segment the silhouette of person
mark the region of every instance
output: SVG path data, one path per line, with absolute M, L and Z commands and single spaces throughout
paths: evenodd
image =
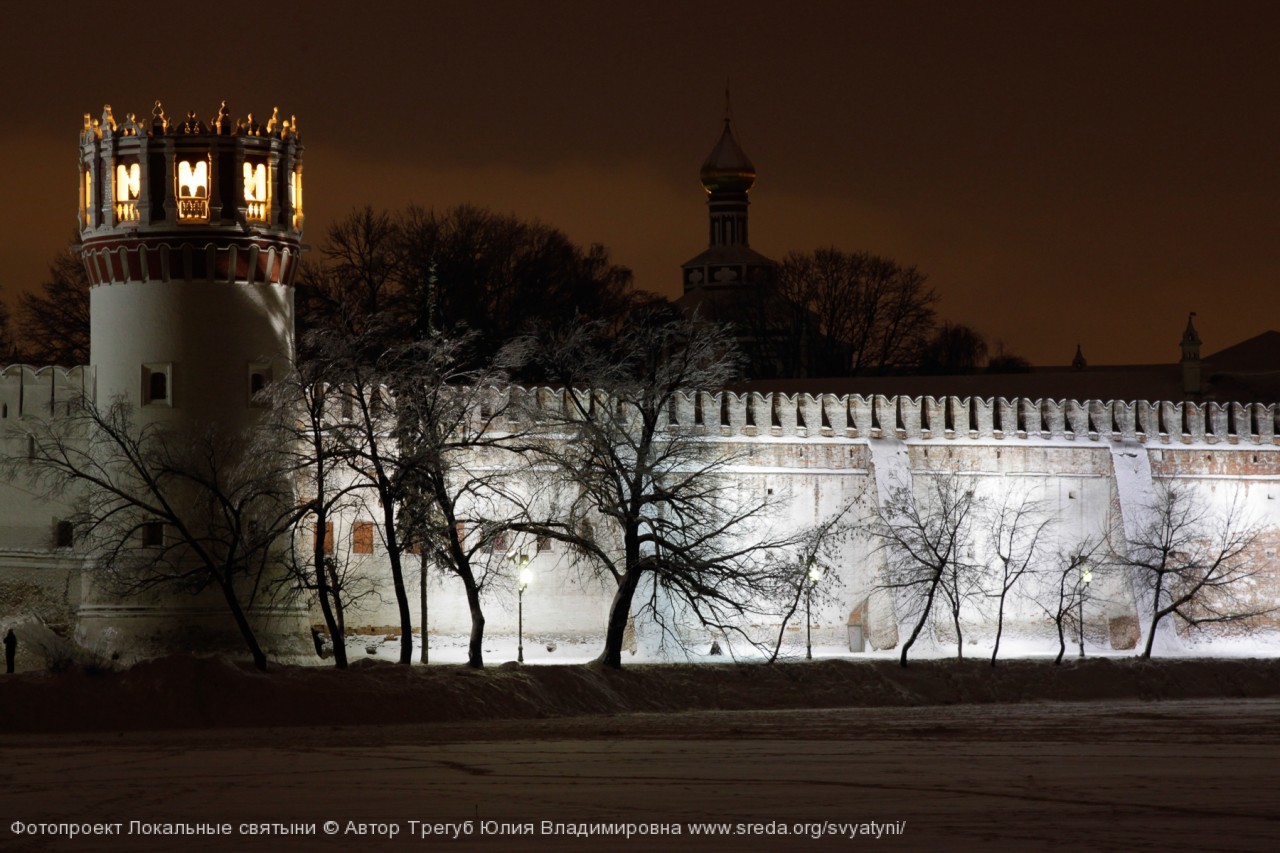
M 15 670 L 15 658 L 17 643 L 17 639 L 12 629 L 9 629 L 4 638 L 6 669 L 6 674 L 12 674 Z

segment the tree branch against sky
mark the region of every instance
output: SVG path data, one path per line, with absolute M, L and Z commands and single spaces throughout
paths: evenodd
M 778 568 L 765 555 L 780 543 L 768 541 L 769 500 L 751 485 L 740 482 L 729 470 L 740 454 L 708 433 L 668 423 L 679 394 L 721 389 L 737 370 L 731 341 L 723 329 L 699 320 L 675 319 L 641 311 L 613 338 L 596 323 L 553 331 L 542 340 L 541 367 L 565 389 L 533 409 L 546 438 L 537 449 L 567 499 L 559 518 L 547 518 L 543 532 L 571 545 L 594 572 L 615 586 L 601 662 L 619 668 L 627 619 L 637 610 L 665 629 L 667 604 L 687 609 L 695 622 L 718 631 L 734 631 L 735 620 L 760 608 L 759 596 L 773 587 Z
M 22 358 L 32 364 L 70 367 L 89 364 L 89 279 L 80 258 L 68 251 L 57 255 L 49 268 L 48 276 L 38 292 L 25 292 L 18 295 L 15 314 L 16 335 Z
M 808 375 L 822 376 L 875 374 L 891 367 L 901 368 L 915 365 L 933 327 L 938 295 L 915 267 L 903 268 L 893 261 L 864 252 L 848 253 L 832 248 L 821 248 L 808 253 L 791 252 L 779 268 L 779 294 L 798 307 L 806 320 L 803 332 L 809 352 Z

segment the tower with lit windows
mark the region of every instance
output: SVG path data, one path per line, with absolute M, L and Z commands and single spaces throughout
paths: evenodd
M 170 120 L 157 100 L 149 121 L 138 121 L 133 113 L 118 123 L 108 105 L 99 120 L 85 116 L 80 149 L 80 216 L 81 255 L 91 283 L 91 361 L 100 406 L 120 397 L 137 404 L 146 419 L 162 418 L 196 424 L 240 425 L 252 419 L 253 394 L 293 357 L 293 280 L 300 254 L 303 222 L 301 149 L 295 119 L 281 120 L 275 111 L 267 122 L 232 118 L 224 104 L 207 124 L 190 112 L 183 120 Z
M 101 409 L 124 400 L 140 424 L 161 423 L 179 430 L 243 430 L 261 417 L 256 393 L 291 364 L 294 346 L 293 280 L 300 256 L 303 225 L 302 150 L 295 118 L 233 119 L 224 103 L 207 123 L 189 112 L 184 119 L 172 120 L 157 101 L 148 121 L 131 114 L 119 122 L 108 105 L 98 120 L 85 115 L 79 157 L 81 256 L 90 281 L 90 363 L 94 399 Z M 225 604 L 188 596 L 148 602 L 114 599 L 85 581 L 79 631 L 86 640 L 102 635 L 157 639 L 178 626 L 197 627 L 208 638 L 227 620 Z M 305 613 L 288 604 L 274 611 L 260 608 L 259 617 L 276 620 L 276 637 L 305 631 Z M 163 530 L 144 530 L 142 536 L 163 537 Z

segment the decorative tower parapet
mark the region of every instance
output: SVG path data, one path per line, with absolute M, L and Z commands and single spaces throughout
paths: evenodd
M 148 122 L 131 113 L 119 122 L 108 105 L 97 120 L 86 114 L 80 137 L 80 253 L 91 283 L 91 363 L 100 405 L 121 398 L 138 406 L 142 420 L 163 420 L 201 429 L 215 423 L 237 428 L 258 420 L 253 393 L 286 369 L 293 356 L 294 313 L 292 284 L 303 247 L 302 150 L 296 117 L 282 119 L 277 109 L 262 123 L 252 115 L 234 119 L 224 102 L 207 122 L 188 112 L 183 119 L 171 119 L 157 100 Z
M 134 112 L 118 123 L 109 104 L 97 120 L 86 113 L 81 135 L 79 228 L 85 265 L 92 284 L 173 279 L 290 283 L 296 269 L 304 220 L 302 196 L 302 150 L 296 117 L 281 120 L 277 109 L 264 125 L 252 115 L 233 121 L 224 101 L 215 116 L 205 123 L 191 113 L 179 121 L 171 120 L 157 100 L 149 122 L 139 121 Z

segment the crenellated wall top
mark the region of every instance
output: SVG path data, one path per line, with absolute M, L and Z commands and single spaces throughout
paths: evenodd
M 1273 444 L 1280 440 L 1280 404 L 1096 400 L 1006 398 L 809 394 L 722 391 L 678 394 L 667 411 L 667 424 L 712 435 L 736 437 L 895 439 L 910 441 L 952 441 L 956 440 L 1109 441 Z M 518 390 L 542 407 L 563 405 L 563 389 L 544 387 Z
M 92 397 L 94 393 L 93 369 L 87 366 L 64 367 L 58 366 L 35 366 L 23 364 L 14 364 L 0 368 L 0 420 L 28 416 L 48 417 L 66 411 L 64 405 L 86 396 Z
M 665 425 L 705 435 L 735 438 L 784 438 L 895 439 L 907 441 L 1132 441 L 1141 443 L 1280 444 L 1280 404 L 1206 402 L 1063 400 L 1019 398 L 869 396 L 706 391 L 677 394 L 666 412 Z M 50 415 L 58 402 L 94 392 L 93 372 L 88 366 L 64 367 L 15 364 L 0 368 L 0 404 L 7 405 L 11 416 L 28 412 Z M 543 409 L 565 409 L 565 388 L 508 386 L 478 396 L 477 421 L 488 421 L 492 412 L 503 412 L 511 402 Z M 603 407 L 608 402 L 597 392 L 595 404 Z M 395 400 L 391 389 L 383 389 L 386 400 Z M 581 398 L 588 392 L 574 390 Z

